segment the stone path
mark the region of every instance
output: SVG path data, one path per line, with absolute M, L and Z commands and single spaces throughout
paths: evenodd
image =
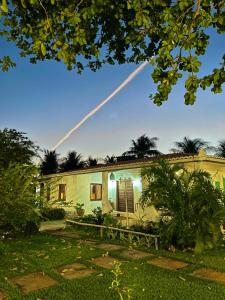
M 11 282 L 19 288 L 22 292 L 26 294 L 27 293 L 38 290 L 38 289 L 47 288 L 55 285 L 58 283 L 53 279 L 51 278 L 47 275 L 42 272 L 38 272 L 36 273 L 31 273 L 27 275 L 23 276 L 19 276 L 11 279 L 9 281 Z
M 107 251 L 117 251 L 121 250 L 120 255 L 124 256 L 123 257 L 136 260 L 146 258 L 154 254 L 134 249 L 123 249 L 126 248 L 120 245 L 105 243 L 99 243 L 99 241 L 93 240 L 83 240 L 79 239 L 78 242 L 84 245 L 90 246 Z M 87 276 L 95 272 L 95 270 L 88 268 L 84 265 L 76 263 L 70 265 L 66 265 L 59 268 L 57 270 L 61 275 L 68 279 L 78 278 L 80 277 Z M 156 266 L 161 268 L 170 270 L 174 271 L 188 267 L 190 264 L 185 262 L 170 258 L 164 257 L 156 257 L 147 261 L 148 264 Z M 192 273 L 191 275 L 198 278 L 205 279 L 218 282 L 225 284 L 225 272 L 220 272 L 212 269 L 204 268 L 200 268 Z M 104 268 L 108 269 L 112 269 L 114 266 L 114 262 L 119 260 L 111 256 L 105 255 L 95 258 L 91 260 L 92 263 Z M 63 237 L 74 238 L 81 238 L 77 233 L 62 231 L 52 231 L 51 234 Z M 0 300 L 2 300 L 5 294 L 0 290 Z M 21 289 L 24 290 L 29 289 L 29 287 L 24 287 L 21 283 Z M 16 285 L 20 285 L 19 281 Z
M 96 241 L 88 240 L 78 240 L 78 243 L 86 246 L 94 246 L 98 243 Z
M 218 282 L 223 283 L 225 284 L 225 274 L 224 272 L 220 272 L 212 269 L 202 268 L 193 272 L 192 274 L 194 277 L 198 277 L 198 278 L 210 280 Z
M 69 279 L 73 279 L 82 277 L 90 275 L 96 272 L 95 270 L 91 269 L 84 265 L 79 263 L 72 263 L 74 264 L 70 264 L 59 267 L 57 270 L 64 278 Z
M 59 236 L 62 237 L 75 239 L 80 238 L 80 235 L 76 233 L 70 232 L 56 231 L 50 232 L 51 235 Z
M 113 257 L 109 256 L 103 256 L 95 258 L 94 258 L 90 261 L 93 263 L 99 266 L 107 269 L 111 269 L 114 268 L 114 264 L 115 260 L 117 263 L 119 260 Z
M 114 251 L 123 249 L 125 248 L 119 245 L 113 244 L 101 243 L 101 244 L 94 246 L 97 248 L 108 251 Z
M 41 232 L 48 231 L 52 231 L 61 230 L 66 228 L 66 224 L 65 220 L 59 220 L 55 221 L 51 221 L 43 222 L 41 223 L 39 231 Z
M 147 263 L 163 268 L 171 270 L 176 270 L 184 268 L 188 266 L 190 264 L 180 261 L 169 258 L 162 257 L 158 257 L 151 260 L 147 261 Z
M 139 250 L 131 249 L 127 249 L 129 250 L 124 250 L 119 254 L 127 258 L 134 259 L 134 260 L 138 259 L 142 259 L 150 256 L 153 256 L 153 254 L 146 252 L 144 252 Z
M 6 294 L 1 288 L 0 290 L 0 300 L 2 300 L 6 298 Z

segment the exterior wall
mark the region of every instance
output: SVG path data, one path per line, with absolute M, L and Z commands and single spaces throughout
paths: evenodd
M 97 207 L 102 207 L 102 200 L 95 201 L 91 201 L 90 198 L 90 187 L 91 183 L 95 183 L 102 184 L 102 174 L 103 173 L 100 172 L 96 173 L 91 173 L 87 174 L 75 175 L 76 176 L 75 183 L 76 181 L 75 188 L 75 193 L 74 204 L 79 203 L 84 203 L 85 214 L 91 214 L 93 209 Z
M 94 201 L 90 201 L 90 187 L 91 183 L 95 183 L 102 184 L 102 172 L 97 173 L 93 173 L 76 175 L 68 175 L 59 177 L 51 180 L 51 195 L 50 197 L 52 201 L 58 200 L 59 188 L 59 184 L 66 184 L 66 204 L 68 204 L 63 207 L 68 211 L 75 212 L 74 206 L 78 203 L 84 203 L 85 214 L 90 214 L 94 208 L 102 207 L 102 200 Z M 101 194 L 104 195 L 105 192 Z

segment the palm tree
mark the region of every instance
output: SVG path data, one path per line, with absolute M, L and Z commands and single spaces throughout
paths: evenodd
M 161 208 L 167 211 L 168 215 L 166 219 L 162 217 L 160 224 L 160 229 L 161 241 L 166 246 L 173 245 L 181 248 L 190 247 L 194 248 L 196 253 L 215 246 L 219 240 L 221 235 L 220 226 L 225 217 L 225 197 L 224 193 L 213 185 L 210 174 L 204 171 L 198 170 L 190 172 L 178 165 L 171 165 L 163 159 L 157 165 L 142 170 L 142 174 L 148 183 L 142 194 L 141 201 L 142 205 L 153 205 L 157 208 Z
M 183 140 L 184 141 L 176 142 L 175 143 L 176 148 L 175 149 L 171 149 L 171 151 L 179 153 L 183 153 L 188 154 L 188 153 L 193 154 L 198 154 L 199 150 L 202 148 L 207 149 L 211 149 L 208 142 L 205 141 L 200 138 L 191 139 L 187 137 L 184 137 Z
M 89 167 L 96 166 L 98 163 L 98 159 L 93 158 L 90 156 L 89 155 L 87 162 L 86 160 L 86 165 Z
M 85 165 L 84 161 L 81 160 L 82 156 L 75 151 L 70 151 L 72 152 L 69 152 L 66 159 L 60 166 L 61 171 L 66 172 L 66 171 L 70 171 L 76 169 L 83 168 Z
M 117 162 L 117 158 L 113 155 L 111 156 L 107 155 L 104 160 L 105 163 L 107 164 L 112 163 L 116 163 Z
M 134 140 L 132 140 L 132 146 L 131 146 L 129 151 L 126 152 L 122 155 L 133 155 L 137 158 L 142 158 L 155 155 L 159 155 L 160 153 L 157 149 L 156 142 L 159 139 L 156 137 L 150 138 L 144 134 L 145 135 L 140 136 L 136 141 Z
M 218 148 L 217 146 L 215 149 L 216 152 L 214 153 L 218 156 L 223 157 L 225 158 L 225 140 L 222 140 L 220 141 L 219 142 Z
M 58 154 L 54 151 L 52 151 L 46 150 L 44 156 L 44 157 L 41 163 L 40 167 L 40 171 L 42 175 L 54 174 L 55 173 L 58 171 L 58 158 L 57 160 Z

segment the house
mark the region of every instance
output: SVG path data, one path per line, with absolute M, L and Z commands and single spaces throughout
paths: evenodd
M 42 180 L 42 187 L 47 184 L 47 198 L 52 199 L 59 200 L 63 203 L 68 204 L 65 208 L 69 213 L 75 213 L 74 206 L 78 203 L 84 203 L 85 214 L 91 214 L 94 208 L 101 207 L 103 212 L 108 212 L 112 210 L 114 214 L 121 218 L 125 222 L 129 222 L 128 226 L 141 220 L 157 221 L 159 215 L 157 211 L 153 206 L 144 210 L 139 206 L 139 201 L 141 194 L 145 187 L 146 183 L 140 174 L 143 167 L 149 167 L 153 164 L 157 163 L 158 158 L 165 159 L 172 164 L 180 164 L 188 170 L 193 170 L 200 169 L 209 172 L 216 187 L 221 188 L 225 190 L 225 158 L 221 158 L 213 156 L 208 156 L 204 150 L 200 150 L 199 154 L 172 154 L 162 155 L 155 157 L 140 159 L 129 161 L 123 161 L 115 163 L 85 168 L 67 172 L 44 176 Z

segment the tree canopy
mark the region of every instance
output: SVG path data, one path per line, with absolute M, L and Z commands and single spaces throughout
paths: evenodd
M 185 137 L 184 136 L 183 141 L 179 141 L 175 142 L 175 144 L 176 148 L 170 149 L 174 152 L 192 154 L 198 154 L 201 148 L 208 150 L 212 150 L 213 148 L 214 147 L 210 147 L 208 142 L 200 138 L 191 139 L 187 137 Z
M 149 138 L 149 137 L 144 134 L 144 135 L 141 136 L 136 139 L 138 140 L 132 140 L 132 145 L 129 150 L 122 155 L 129 156 L 134 156 L 134 158 L 142 158 L 154 155 L 158 155 L 161 153 L 156 149 L 157 147 L 156 143 L 158 140 L 158 138 L 156 137 Z
M 59 61 L 63 61 L 69 70 L 76 69 L 79 73 L 86 67 L 95 71 L 105 64 L 139 63 L 147 60 L 153 67 L 152 77 L 157 86 L 156 94 L 150 96 L 156 105 L 160 105 L 167 100 L 173 87 L 181 77 L 185 76 L 185 92 L 184 96 L 186 104 L 194 104 L 197 90 L 210 87 L 212 92 L 217 93 L 222 92 L 222 85 L 225 80 L 225 54 L 221 59 L 221 64 L 215 67 L 210 74 L 199 75 L 201 63 L 200 56 L 205 54 L 210 41 L 210 34 L 217 34 L 224 38 L 225 26 L 225 0 L 124 0 L 120 1 L 110 0 L 76 0 L 70 1 L 48 0 L 44 1 L 38 0 L 3 0 L 0 8 L 1 20 L 1 30 L 0 35 L 9 41 L 13 41 L 20 50 L 20 55 L 24 57 L 28 56 L 32 64 L 40 60 L 53 59 Z M 4 72 L 14 65 L 9 56 L 0 58 L 0 66 Z
M 4 128 L 6 129 L 0 130 L 0 169 L 4 169 L 8 167 L 10 163 L 14 163 L 29 164 L 31 163 L 33 157 L 37 156 L 39 148 L 22 132 L 20 132 L 14 129 L 10 129 Z

